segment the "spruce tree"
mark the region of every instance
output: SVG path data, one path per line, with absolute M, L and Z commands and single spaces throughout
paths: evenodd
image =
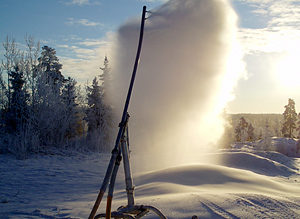
M 46 83 L 50 85 L 52 88 L 53 92 L 57 95 L 59 95 L 61 87 L 63 86 L 64 78 L 60 71 L 62 68 L 62 64 L 59 63 L 59 59 L 57 58 L 55 49 L 52 48 L 47 46 L 43 46 L 42 50 L 41 55 L 38 59 L 39 63 L 38 65 L 38 69 L 44 74 L 45 74 L 46 79 Z
M 25 89 L 23 87 L 25 83 L 24 79 L 24 75 L 22 71 L 20 71 L 18 66 L 16 66 L 14 71 L 9 72 L 10 78 L 11 101 L 6 117 L 6 129 L 9 133 L 13 133 L 14 134 L 21 131 L 24 127 L 28 118 L 28 107 L 27 103 L 29 96 Z
M 300 114 L 299 112 L 297 119 L 297 130 L 296 128 L 297 133 L 297 137 L 300 141 Z
M 102 126 L 102 130 L 103 146 L 107 149 L 105 150 L 110 150 L 112 146 L 113 142 L 113 137 L 114 131 L 113 133 L 114 127 L 114 122 L 112 106 L 108 104 L 108 92 L 111 88 L 111 77 L 109 63 L 107 56 L 105 56 L 103 66 L 99 68 L 102 70 L 102 74 L 100 74 L 100 81 L 102 82 L 101 86 L 102 90 L 103 104 L 103 113 L 104 113 Z
M 96 77 L 93 80 L 92 85 L 87 87 L 87 102 L 88 106 L 87 107 L 85 120 L 87 121 L 88 131 L 87 137 L 90 143 L 89 142 L 90 148 L 91 146 L 93 150 L 102 150 L 101 134 L 101 126 L 103 123 L 103 118 L 104 114 L 103 103 L 102 89 Z
M 24 87 L 24 83 L 25 84 L 23 71 L 20 70 L 18 66 L 15 66 L 15 70 L 10 72 L 9 73 L 10 77 L 9 79 L 10 83 L 11 99 L 10 103 L 5 114 L 5 120 L 6 140 L 7 138 L 6 145 L 6 150 L 11 153 L 15 154 L 17 158 L 22 159 L 26 157 L 27 153 L 32 146 L 29 144 L 28 137 L 30 138 L 31 134 L 29 130 L 28 131 L 29 121 L 28 123 L 29 117 L 28 102 L 29 96 Z
M 87 98 L 88 102 L 87 115 L 86 119 L 88 124 L 88 132 L 91 133 L 98 129 L 99 129 L 101 123 L 103 118 L 102 117 L 102 105 L 103 107 L 102 100 L 102 89 L 96 77 L 93 80 L 92 85 L 91 87 L 87 87 L 87 93 L 88 91 Z
M 297 114 L 295 110 L 295 103 L 293 99 L 288 99 L 288 103 L 285 107 L 285 110 L 283 114 L 284 119 L 283 123 L 282 130 L 281 130 L 284 136 L 285 137 L 292 138 L 293 136 L 293 132 L 296 127 L 296 125 L 295 123 L 297 119 Z
M 237 142 L 241 142 L 247 140 L 247 132 L 248 124 L 245 119 L 244 117 L 241 117 L 237 126 L 235 129 L 235 137 Z
M 63 145 L 65 139 L 64 106 L 62 96 L 62 90 L 65 80 L 61 72 L 62 66 L 56 56 L 56 51 L 48 46 L 44 46 L 42 49 L 41 55 L 38 59 L 39 63 L 37 66 L 38 75 L 37 76 L 37 91 L 36 96 L 37 107 L 36 105 L 37 121 L 38 121 L 37 128 L 39 131 L 39 138 L 43 146 L 52 146 L 59 147 Z
M 1 64 L 0 67 L 0 110 L 4 108 L 4 103 L 6 86 L 5 82 L 3 78 L 3 70 Z
M 252 141 L 255 140 L 254 129 L 254 128 L 250 122 L 247 129 L 248 141 Z
M 62 91 L 62 100 L 64 107 L 64 115 L 65 137 L 69 139 L 74 137 L 77 136 L 77 132 L 79 123 L 78 113 L 78 105 L 76 102 L 77 97 L 76 92 L 76 82 L 73 78 L 68 77 L 65 82 L 64 87 Z
M 103 65 L 105 66 L 99 68 L 103 71 L 102 72 L 99 76 L 99 78 L 102 83 L 101 88 L 102 86 L 102 93 L 104 98 L 106 98 L 107 92 L 110 88 L 111 83 L 111 79 L 109 63 L 107 56 L 105 56 Z

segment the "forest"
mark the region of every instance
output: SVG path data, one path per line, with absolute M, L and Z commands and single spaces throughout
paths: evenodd
M 300 113 L 297 115 L 295 108 L 295 103 L 293 99 L 288 99 L 288 104 L 284 106 L 285 110 L 284 110 L 283 114 L 230 114 L 225 116 L 227 123 L 227 131 L 231 133 L 234 142 L 251 141 L 274 136 L 279 137 L 296 138 L 300 138 Z
M 106 88 L 109 82 L 109 62 L 106 56 L 104 59 L 103 65 L 99 70 L 99 75 L 92 80 L 92 84 L 88 84 L 83 88 L 78 84 L 74 78 L 63 76 L 62 71 L 63 67 L 56 54 L 56 50 L 48 46 L 44 46 L 40 49 L 40 43 L 34 41 L 32 36 L 25 37 L 26 49 L 21 50 L 18 46 L 19 44 L 13 38 L 7 37 L 5 42 L 3 43 L 4 53 L 0 67 L 0 146 L 0 153 L 11 153 L 22 159 L 33 153 L 46 153 L 52 148 L 70 149 L 70 148 L 83 151 L 88 150 L 106 152 L 110 150 L 112 141 L 111 130 L 113 126 L 113 119 L 111 107 L 104 102 Z
M 70 149 L 80 151 L 110 152 L 113 144 L 115 121 L 113 113 L 113 107 L 106 102 L 106 91 L 111 83 L 110 69 L 108 57 L 104 57 L 102 67 L 99 67 L 99 75 L 93 78 L 92 83 L 81 87 L 74 78 L 63 76 L 62 71 L 63 66 L 56 55 L 56 50 L 48 46 L 40 47 L 40 43 L 34 41 L 32 36 L 25 37 L 26 49 L 20 49 L 15 39 L 8 37 L 2 46 L 5 52 L 0 65 L 0 153 L 12 153 L 19 159 L 23 159 L 34 153 L 48 153 L 53 149 Z M 225 126 L 223 135 L 219 142 L 221 148 L 229 148 L 233 143 L 242 142 L 250 142 L 275 137 L 300 138 L 300 112 L 297 116 L 295 108 L 295 103 L 293 99 L 288 99 L 288 103 L 285 107 L 283 114 L 230 114 L 224 113 Z
M 300 154 L 300 145 L 299 141 L 300 137 L 300 112 L 298 115 L 295 109 L 295 101 L 289 97 L 288 104 L 284 106 L 284 112 L 281 114 L 228 114 L 224 113 L 223 115 L 225 122 L 225 126 L 223 135 L 219 143 L 224 148 L 229 148 L 236 144 L 243 143 L 251 145 L 251 142 L 256 142 L 256 144 L 263 144 L 261 149 L 266 150 L 276 150 L 271 144 L 272 138 L 283 138 L 290 139 L 297 143 L 294 154 Z M 280 148 L 281 152 L 285 150 Z M 283 147 L 289 147 L 288 145 Z

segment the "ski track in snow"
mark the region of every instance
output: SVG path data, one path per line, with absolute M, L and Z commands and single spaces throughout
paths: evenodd
M 169 218 L 190 218 L 194 215 L 205 218 L 300 218 L 300 191 L 299 158 L 290 158 L 274 152 L 248 152 L 237 150 L 224 150 L 218 153 L 207 155 L 220 157 L 218 165 L 206 164 L 197 164 L 183 165 L 155 171 L 135 174 L 134 179 L 136 200 L 137 204 L 148 204 L 158 207 Z M 93 155 L 79 155 L 66 157 L 57 155 L 49 156 L 38 156 L 25 160 L 18 160 L 8 155 L 0 155 L 0 218 L 82 218 L 87 218 L 93 205 L 100 187 L 111 154 L 95 154 Z M 113 209 L 126 204 L 126 194 L 124 190 L 123 173 L 121 166 L 117 181 L 113 205 Z M 104 199 L 98 212 L 105 212 L 105 199 Z M 153 214 L 144 218 L 156 218 Z

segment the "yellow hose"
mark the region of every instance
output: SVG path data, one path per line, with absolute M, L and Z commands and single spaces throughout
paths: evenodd
M 106 215 L 106 219 L 111 219 L 111 210 L 112 200 L 112 196 L 107 196 L 107 200 Z

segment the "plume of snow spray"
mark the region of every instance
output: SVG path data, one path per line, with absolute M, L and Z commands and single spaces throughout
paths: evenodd
M 237 17 L 227 0 L 173 0 L 166 3 L 151 13 L 146 21 L 144 41 L 141 58 L 129 111 L 131 115 L 130 128 L 131 149 L 133 153 L 133 167 L 147 169 L 160 168 L 181 163 L 194 161 L 204 152 L 209 151 L 223 132 L 222 123 L 219 115 L 231 97 L 231 91 L 238 79 L 241 71 L 241 54 L 238 50 L 236 36 L 236 25 Z M 114 51 L 112 73 L 114 80 L 110 94 L 118 116 L 121 114 L 131 74 L 137 47 L 140 19 L 129 21 L 120 28 L 117 35 Z

